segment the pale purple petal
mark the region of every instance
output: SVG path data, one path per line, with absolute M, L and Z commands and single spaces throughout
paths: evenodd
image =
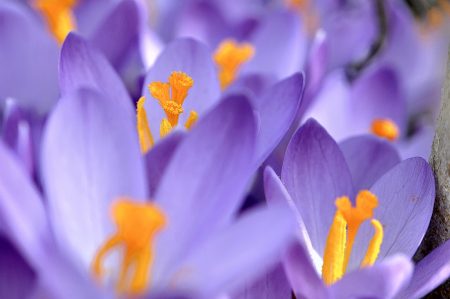
M 347 274 L 340 280 L 330 287 L 330 292 L 333 298 L 337 299 L 358 298 L 378 298 L 389 299 L 394 297 L 404 285 L 408 283 L 411 277 L 413 270 L 413 264 L 409 259 L 401 255 L 397 255 L 378 263 L 373 266 L 356 270 Z
M 138 7 L 135 1 L 131 0 L 119 2 L 115 7 L 108 12 L 108 14 L 96 28 L 94 33 L 89 38 L 94 46 L 96 46 L 116 69 L 120 68 L 125 58 L 131 47 L 138 49 L 137 45 L 139 36 L 140 23 Z M 104 33 L 108 31 L 108 35 Z
M 147 86 L 152 82 L 158 81 L 167 82 L 170 74 L 174 71 L 181 71 L 186 73 L 193 79 L 194 83 L 185 100 L 183 106 L 184 113 L 180 115 L 179 123 L 183 126 L 188 117 L 190 111 L 195 110 L 200 116 L 217 103 L 220 96 L 220 90 L 215 67 L 212 60 L 212 54 L 208 48 L 203 44 L 191 39 L 177 39 L 168 45 L 157 59 L 155 63 L 146 75 L 143 93 L 147 99 L 145 106 L 148 115 L 149 123 L 151 130 L 155 132 L 159 132 L 160 124 L 165 115 L 158 101 L 151 96 Z M 155 139 L 159 139 L 159 134 L 154 136 Z
M 179 143 L 183 140 L 185 133 L 178 131 L 171 134 L 158 143 L 145 155 L 145 159 L 150 198 L 153 198 L 155 194 L 166 169 Z
M 41 163 L 43 184 L 47 196 L 49 212 L 53 223 L 57 241 L 75 255 L 83 266 L 89 267 L 95 252 L 112 231 L 112 223 L 109 217 L 111 203 L 119 197 L 128 196 L 137 200 L 146 199 L 147 195 L 144 167 L 139 147 L 134 123 L 127 113 L 118 105 L 112 105 L 109 99 L 94 90 L 81 89 L 61 99 L 48 122 L 43 140 L 42 157 Z
M 307 230 L 301 215 L 295 203 L 278 177 L 272 168 L 266 167 L 264 174 L 264 190 L 267 202 L 269 206 L 278 205 L 282 204 L 289 207 L 292 213 L 291 217 L 295 218 L 297 225 L 297 237 L 306 248 L 311 258 L 315 268 L 319 271 L 322 265 L 322 258 L 313 247 Z
M 97 90 L 104 94 L 109 101 L 109 105 L 118 105 L 130 115 L 134 115 L 134 111 L 131 100 L 125 87 L 118 75 L 104 56 L 100 52 L 81 37 L 71 32 L 65 40 L 61 50 L 60 66 L 60 73 L 59 77 L 61 92 L 63 96 L 82 87 L 88 87 Z
M 268 208 L 264 207 L 251 211 L 244 215 L 229 227 L 216 233 L 208 240 L 200 244 L 182 264 L 172 278 L 175 285 L 186 289 L 199 290 L 207 299 L 217 294 L 236 291 L 247 284 L 253 282 L 266 272 L 272 269 L 281 259 L 281 255 L 284 249 L 294 238 L 295 223 L 289 215 L 291 212 L 285 207 L 280 206 Z
M 303 92 L 304 82 L 304 78 L 302 74 L 296 74 L 281 81 L 266 91 L 255 101 L 256 106 L 255 108 L 259 117 L 259 132 L 257 140 L 256 159 L 255 163 L 258 167 L 268 156 L 278 144 L 286 133 L 296 116 Z
M 301 70 L 306 56 L 307 40 L 305 31 L 297 14 L 292 11 L 280 11 L 271 13 L 267 16 L 249 39 L 249 42 L 255 47 L 255 55 L 250 61 L 243 66 L 242 73 L 259 73 L 273 75 L 280 79 L 290 75 Z
M 359 77 L 353 82 L 349 82 L 344 73 L 339 71 L 333 72 L 325 79 L 324 84 L 311 106 L 308 116 L 317 119 L 329 132 L 336 140 L 340 141 L 343 139 L 357 135 L 370 133 L 372 124 L 375 119 L 390 119 L 399 127 L 401 136 L 405 134 L 406 126 L 406 102 L 400 84 L 396 75 L 390 68 L 384 67 L 379 68 L 366 72 Z
M 39 277 L 39 283 L 50 293 L 60 298 L 68 293 L 72 294 L 78 298 L 99 298 L 95 288 L 87 278 L 85 274 L 80 274 L 76 266 L 62 254 L 54 243 L 43 202 L 32 182 L 12 153 L 0 142 L 0 159 L 2 167 L 0 173 L 0 226 L 2 235 L 8 238 L 21 255 L 34 270 Z
M 9 241 L 3 237 L 0 237 L 0 298 L 15 299 L 20 299 L 27 298 L 33 291 L 36 281 L 36 274 L 33 269 Z
M 296 243 L 289 248 L 284 257 L 284 264 L 288 278 L 295 294 L 301 298 L 312 298 L 323 299 L 328 298 L 327 290 L 323 282 L 315 269 L 307 249 L 303 245 Z
M 58 60 L 58 46 L 43 24 L 33 15 L 23 7 L 12 2 L 3 1 L 0 5 L 0 98 L 2 101 L 10 97 L 14 98 L 24 107 L 30 108 L 42 114 L 48 112 L 56 101 L 58 96 L 57 66 Z
M 275 298 L 286 299 L 290 299 L 292 293 L 291 288 L 287 280 L 283 267 L 280 265 L 275 268 L 267 274 L 260 278 L 254 283 L 239 292 L 238 294 L 231 296 L 231 298 L 236 299 L 271 299 Z
M 170 162 L 162 179 L 156 195 L 156 201 L 166 213 L 170 224 L 161 234 L 157 244 L 154 268 L 156 278 L 164 278 L 162 271 L 166 272 L 171 271 L 190 248 L 227 223 L 242 203 L 243 197 L 253 169 L 253 157 L 256 131 L 252 108 L 244 96 L 231 96 L 224 100 L 215 108 L 204 116 L 179 145 Z
M 396 298 L 401 298 L 405 299 L 412 298 L 421 298 L 430 292 L 450 277 L 450 241 L 448 241 L 443 244 L 434 250 L 417 264 L 412 277 L 411 282 Z
M 391 168 L 400 162 L 400 158 L 394 146 L 390 142 L 368 135 L 351 138 L 344 140 L 339 145 L 351 172 L 355 188 L 357 191 L 370 188 L 374 182 Z
M 319 253 L 323 253 L 327 236 L 335 211 L 334 203 L 336 198 L 344 195 L 353 196 L 353 188 L 351 175 L 343 155 L 335 141 L 331 137 L 316 121 L 311 119 L 306 122 L 293 136 L 287 149 L 281 175 L 282 180 L 295 203 L 303 219 L 315 250 Z
M 29 176 L 25 171 L 16 156 L 2 143 L 0 143 L 0 159 L 2 167 L 0 173 L 0 226 L 2 233 L 8 237 L 27 259 L 34 261 L 39 260 L 44 253 L 43 245 L 48 239 L 50 235 L 50 230 L 45 212 L 42 198 L 34 186 Z
M 377 196 L 379 205 L 374 211 L 374 218 L 379 220 L 384 229 L 384 236 L 379 255 L 380 259 L 399 253 L 412 257 L 421 242 L 428 227 L 433 208 L 435 196 L 435 187 L 433 174 L 431 169 L 427 162 L 421 158 L 412 158 L 402 162 L 390 170 L 379 179 L 369 190 Z M 373 233 L 372 227 L 368 225 L 361 228 L 356 239 L 352 255 L 353 267 L 362 261 Z

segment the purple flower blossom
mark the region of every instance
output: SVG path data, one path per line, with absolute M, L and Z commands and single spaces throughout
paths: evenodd
M 422 158 L 412 158 L 397 164 L 398 156 L 389 144 L 367 137 L 359 137 L 343 142 L 340 148 L 322 127 L 312 119 L 296 132 L 288 146 L 280 180 L 270 168 L 265 171 L 265 185 L 268 202 L 285 201 L 291 208 L 299 226 L 301 243 L 291 248 L 286 255 L 284 264 L 290 284 L 297 295 L 309 298 L 344 298 L 353 297 L 400 298 L 417 298 L 424 295 L 444 281 L 450 275 L 448 264 L 448 242 L 420 262 L 414 270 L 409 260 L 417 249 L 427 229 L 434 203 L 434 181 L 429 165 Z M 378 198 L 378 207 L 374 209 L 372 217 L 382 224 L 384 233 L 377 261 L 373 266 L 358 269 L 359 264 L 365 256 L 369 242 L 373 235 L 370 226 L 363 223 L 359 229 L 349 258 L 348 271 L 340 280 L 327 287 L 319 277 L 324 262 L 322 254 L 329 249 L 327 244 L 336 208 L 334 201 L 342 195 L 354 199 L 357 191 L 367 189 Z

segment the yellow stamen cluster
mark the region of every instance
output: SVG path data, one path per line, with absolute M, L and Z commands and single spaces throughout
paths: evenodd
M 379 221 L 373 218 L 373 211 L 378 205 L 378 200 L 376 196 L 369 191 L 364 190 L 357 195 L 355 208 L 347 197 L 343 197 L 337 198 L 335 202 L 337 209 L 333 222 L 328 235 L 323 259 L 322 276 L 325 283 L 329 285 L 334 283 L 342 277 L 346 271 L 356 236 L 359 229 L 362 223 L 367 220 L 371 220 L 372 225 L 375 229 L 375 233 L 369 245 L 364 258 L 361 263 L 361 267 L 372 266 L 378 256 L 383 238 L 383 228 Z
M 92 273 L 100 280 L 103 276 L 103 261 L 107 254 L 111 252 L 114 248 L 119 247 L 123 250 L 123 255 L 120 273 L 116 286 L 117 292 L 121 294 L 127 294 L 136 295 L 141 294 L 148 288 L 149 278 L 149 270 L 154 260 L 153 244 L 155 236 L 166 226 L 166 218 L 163 212 L 155 205 L 151 203 L 139 203 L 127 198 L 122 198 L 114 203 L 112 210 L 112 218 L 116 225 L 117 229 L 116 233 L 110 237 L 98 251 L 93 260 L 92 267 Z
M 73 10 L 77 3 L 77 0 L 35 0 L 35 7 L 42 15 L 45 19 L 48 25 L 49 29 L 60 44 L 62 43 L 70 31 L 76 30 L 76 23 L 74 15 Z
M 161 123 L 160 128 L 161 136 L 167 135 L 174 127 L 178 125 L 179 117 L 184 111 L 183 108 L 183 104 L 188 94 L 189 89 L 193 86 L 193 79 L 184 72 L 177 71 L 171 73 L 168 79 L 168 82 L 153 82 L 149 84 L 150 93 L 159 103 L 166 115 L 166 117 Z
M 395 141 L 399 136 L 399 129 L 397 125 L 391 120 L 387 119 L 375 119 L 372 123 L 371 128 L 371 132 L 375 135 L 379 137 L 384 138 L 390 141 Z
M 254 56 L 254 48 L 251 44 L 247 43 L 238 43 L 230 39 L 225 40 L 219 45 L 214 54 L 214 60 L 218 67 L 219 71 L 219 78 L 220 84 L 222 89 L 226 89 L 236 78 L 240 67 Z
M 183 104 L 188 94 L 189 89 L 193 86 L 193 79 L 184 72 L 176 71 L 171 73 L 168 79 L 168 82 L 151 82 L 148 87 L 151 95 L 156 99 L 166 114 L 166 118 L 163 119 L 160 124 L 160 136 L 164 137 L 170 133 L 174 127 L 178 125 L 180 115 L 184 112 L 183 108 Z M 154 142 L 151 132 L 146 112 L 144 107 L 145 97 L 141 97 L 137 104 L 137 127 L 141 150 L 142 153 L 146 153 L 153 146 Z M 191 129 L 195 124 L 198 118 L 198 113 L 195 111 L 190 111 L 188 118 L 184 125 L 187 130 Z

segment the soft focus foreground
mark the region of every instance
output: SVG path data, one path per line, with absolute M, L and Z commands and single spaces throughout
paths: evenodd
M 3 0 L 0 9 L 0 298 L 15 299 L 115 298 L 280 299 L 415 298 L 441 298 L 449 295 L 450 249 L 448 230 L 450 164 L 448 92 L 443 92 L 450 33 L 450 3 L 445 0 L 229 0 Z

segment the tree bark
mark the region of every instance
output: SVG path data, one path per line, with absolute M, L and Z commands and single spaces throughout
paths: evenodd
M 435 175 L 436 185 L 436 197 L 433 214 L 428 231 L 420 248 L 415 257 L 420 259 L 450 238 L 450 48 L 447 63 L 447 73 L 442 94 L 441 103 L 441 108 L 437 123 L 435 135 L 433 142 L 430 163 Z M 425 298 L 450 298 L 450 280 L 447 280 L 445 284 L 438 288 Z

